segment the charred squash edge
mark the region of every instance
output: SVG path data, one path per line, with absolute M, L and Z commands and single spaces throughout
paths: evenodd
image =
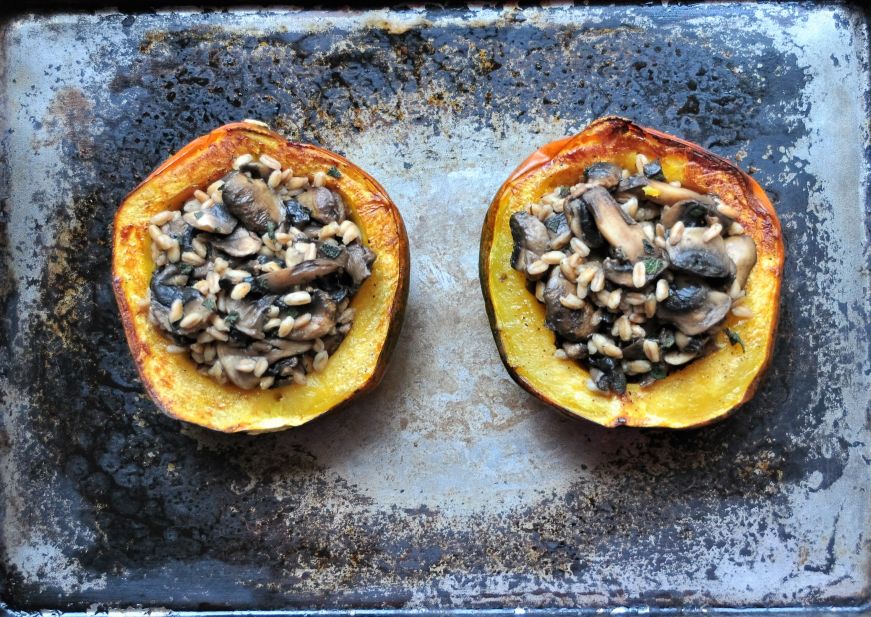
M 123 200 L 114 218 L 112 282 L 126 337 L 138 371 L 149 395 L 159 408 L 169 416 L 222 432 L 269 432 L 301 425 L 347 404 L 380 383 L 400 333 L 408 296 L 410 259 L 408 239 L 399 211 L 378 182 L 346 158 L 317 146 L 291 142 L 270 130 L 250 122 L 237 122 L 222 126 L 192 141 L 160 165 Z M 141 235 L 147 233 L 148 217 L 126 221 L 127 209 L 140 208 L 147 192 L 152 189 L 154 200 L 162 202 L 147 211 L 149 215 L 163 209 L 179 207 L 193 193 L 194 185 L 183 178 L 196 171 L 202 185 L 215 180 L 229 169 L 234 158 L 246 152 L 268 153 L 286 165 L 305 171 L 335 167 L 342 175 L 330 185 L 343 196 L 364 237 L 377 255 L 372 277 L 365 282 L 354 298 L 353 307 L 367 300 L 376 283 L 393 285 L 377 325 L 386 317 L 387 323 L 372 371 L 353 386 L 353 390 L 329 407 L 295 414 L 279 413 L 284 393 L 290 389 L 312 387 L 293 385 L 262 391 L 244 391 L 231 385 L 222 385 L 196 373 L 192 360 L 185 355 L 176 381 L 155 383 L 155 369 L 145 365 L 164 350 L 153 348 L 157 339 L 148 342 L 142 337 L 161 336 L 153 325 L 136 317 L 138 311 L 124 287 L 132 287 L 138 273 L 134 267 L 138 260 L 147 260 L 153 272 L 148 242 Z M 200 378 L 209 380 L 214 388 L 215 399 L 194 399 L 190 404 L 178 405 L 183 388 Z M 275 415 L 249 413 L 258 400 L 264 401 L 273 396 Z M 208 406 L 217 399 L 233 402 L 234 413 L 215 413 Z M 355 323 L 342 346 L 354 345 L 354 329 L 364 325 Z M 132 254 L 128 244 L 133 240 L 143 249 L 140 254 Z M 319 387 L 331 387 L 325 377 L 318 382 Z M 147 326 L 152 332 L 138 331 Z M 205 385 L 198 382 L 198 389 L 202 391 Z M 330 363 L 323 375 L 329 375 Z M 331 363 L 341 361 L 334 357 Z
M 594 121 L 578 134 L 546 144 L 522 162 L 499 189 L 489 207 L 482 230 L 479 258 L 479 276 L 491 329 L 502 361 L 513 380 L 531 394 L 569 417 L 586 419 L 607 427 L 626 426 L 673 428 L 695 428 L 723 419 L 752 398 L 769 364 L 773 353 L 779 312 L 780 292 L 784 258 L 784 247 L 780 224 L 773 206 L 759 184 L 731 162 L 690 142 L 657 130 L 643 127 L 623 117 L 607 116 Z M 547 392 L 535 386 L 521 374 L 506 350 L 493 299 L 490 259 L 498 215 L 507 207 L 512 213 L 526 204 L 512 203 L 512 196 L 525 182 L 536 188 L 539 196 L 545 192 L 549 178 L 571 171 L 575 178 L 595 159 L 616 161 L 632 152 L 632 144 L 643 145 L 649 156 L 680 155 L 686 158 L 682 170 L 690 165 L 711 173 L 729 176 L 734 190 L 741 198 L 738 204 L 730 204 L 751 212 L 750 229 L 760 255 L 770 257 L 769 270 L 761 273 L 753 272 L 750 278 L 764 276 L 773 303 L 764 333 L 765 354 L 739 401 L 723 406 L 717 393 L 712 393 L 710 405 L 703 418 L 693 421 L 672 420 L 633 415 L 637 402 L 645 397 L 645 393 L 637 389 L 622 396 L 610 394 L 597 395 L 590 407 L 574 408 L 561 404 Z M 722 350 L 696 362 L 716 362 Z M 669 386 L 670 377 L 649 387 Z M 697 186 L 691 180 L 688 187 L 705 190 L 704 182 Z M 679 395 L 679 388 L 672 392 L 664 391 L 666 400 L 672 395 Z M 618 406 L 620 412 L 608 414 L 602 411 Z M 577 365 L 577 371 L 587 374 L 581 366 Z M 692 365 L 676 374 L 692 370 Z M 747 227 L 748 220 L 742 217 L 742 223 Z

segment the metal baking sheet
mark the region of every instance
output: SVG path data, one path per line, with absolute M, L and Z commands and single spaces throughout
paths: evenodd
M 647 6 L 569 6 L 342 11 L 190 9 L 135 13 L 49 13 L 8 15 L 2 27 L 0 225 L 0 471 L 2 475 L 2 599 L 8 611 L 99 611 L 140 606 L 179 611 L 334 609 L 558 609 L 645 613 L 768 609 L 864 612 L 869 598 L 871 323 L 869 256 L 868 19 L 844 4 L 682 4 Z M 767 188 L 781 217 L 788 249 L 777 354 L 757 397 L 732 419 L 687 433 L 604 429 L 554 414 L 513 384 L 499 362 L 483 309 L 476 268 L 480 226 L 490 198 L 511 169 L 541 143 L 574 132 L 599 115 L 614 113 L 680 135 L 737 161 Z M 248 117 L 264 119 L 292 139 L 314 142 L 345 154 L 381 181 L 401 209 L 411 239 L 412 281 L 407 321 L 391 367 L 379 391 L 357 405 L 294 431 L 255 437 L 214 434 L 162 417 L 144 394 L 125 343 L 110 286 L 110 224 L 121 198 L 167 155 L 221 123 Z

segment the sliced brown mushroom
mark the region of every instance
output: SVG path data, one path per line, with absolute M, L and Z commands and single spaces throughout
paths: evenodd
M 556 213 L 547 218 L 544 223 L 548 230 L 550 239 L 547 247 L 551 250 L 558 250 L 563 248 L 570 243 L 572 235 L 565 213 Z
M 230 233 L 237 227 L 238 221 L 222 203 L 216 203 L 210 207 L 186 213 L 182 217 L 185 223 L 199 230 L 211 233 L 215 233 L 225 235 Z
M 290 290 L 293 286 L 308 283 L 316 279 L 340 270 L 341 264 L 335 260 L 323 259 L 316 259 L 302 262 L 291 268 L 285 268 L 280 270 L 259 275 L 255 280 L 257 286 L 273 293 L 282 293 Z
M 336 193 L 324 187 L 312 188 L 301 194 L 296 198 L 301 205 L 309 210 L 313 219 L 323 224 L 340 221 L 346 219 L 346 211 L 344 203 L 341 197 Z
M 703 195 L 689 188 L 673 186 L 667 182 L 656 180 L 640 175 L 635 175 L 622 180 L 616 189 L 620 193 L 629 193 L 641 199 L 645 199 L 661 205 L 673 205 L 681 201 L 690 200 L 714 206 L 716 201 L 710 195 Z
M 312 292 L 312 302 L 306 306 L 306 310 L 311 314 L 311 320 L 304 326 L 291 332 L 289 338 L 294 341 L 305 341 L 323 337 L 329 334 L 336 324 L 338 317 L 338 304 L 325 292 L 319 290 Z
M 660 304 L 656 314 L 661 319 L 672 323 L 683 333 L 690 336 L 696 335 L 706 331 L 724 319 L 731 306 L 731 297 L 725 293 L 708 289 L 702 302 L 690 310 L 678 312 L 667 309 L 664 304 Z
M 581 239 L 589 248 L 594 249 L 599 248 L 606 243 L 596 225 L 592 216 L 583 202 L 579 199 L 575 199 L 568 202 L 565 207 L 564 211 L 571 230 L 573 234 Z
M 725 250 L 735 265 L 735 278 L 742 290 L 746 284 L 749 275 L 756 263 L 757 259 L 756 245 L 752 238 L 746 235 L 730 236 L 724 240 Z
M 234 314 L 238 316 L 233 326 L 237 330 L 252 338 L 259 339 L 265 339 L 264 327 L 268 317 L 267 311 L 278 297 L 273 295 L 268 295 L 260 298 L 255 302 L 251 302 L 248 298 L 241 300 L 226 299 L 225 309 L 228 314 Z
M 646 237 L 641 226 L 631 221 L 617 202 L 604 187 L 593 187 L 585 192 L 581 198 L 591 213 L 600 232 L 610 245 L 620 252 L 625 259 L 635 261 L 645 254 L 645 243 Z
M 711 202 L 701 202 L 695 199 L 682 200 L 672 205 L 663 207 L 661 222 L 667 230 L 680 220 L 687 227 L 700 227 L 708 225 L 708 217 L 716 217 L 725 230 L 733 223 L 733 219 L 721 213 L 717 208 L 715 199 L 711 197 Z
M 575 292 L 575 286 L 563 276 L 559 268 L 554 268 L 546 285 L 544 295 L 546 310 L 546 325 L 564 339 L 570 342 L 578 342 L 583 340 L 594 332 L 596 328 L 593 323 L 594 308 L 586 301 L 581 309 L 571 309 L 566 307 L 560 302 L 560 298 Z
M 345 270 L 352 279 L 355 287 L 359 286 L 370 276 L 371 272 L 370 268 L 375 259 L 375 254 L 369 249 L 355 242 L 347 246 L 347 254 L 348 258 Z
M 612 189 L 618 185 L 622 178 L 622 168 L 615 164 L 607 162 L 596 162 L 586 169 L 586 180 L 587 184 L 601 186 L 607 189 Z
M 700 306 L 705 300 L 708 294 L 711 290 L 710 286 L 698 279 L 687 277 L 678 277 L 669 285 L 669 294 L 667 298 L 661 302 L 661 306 L 665 309 L 675 313 L 685 313 Z
M 673 268 L 708 278 L 723 278 L 732 277 L 735 272 L 735 265 L 726 252 L 725 245 L 722 237 L 718 235 L 705 243 L 704 236 L 707 228 L 685 228 L 677 245 L 672 245 L 670 241 L 666 242 L 668 256 Z
M 253 179 L 241 172 L 235 171 L 224 176 L 225 183 L 222 188 L 223 201 L 228 210 L 235 216 L 250 230 L 262 234 L 278 226 L 283 220 L 285 212 L 277 197 L 262 179 Z
M 216 347 L 217 355 L 223 370 L 230 381 L 237 386 L 244 389 L 252 389 L 259 386 L 260 378 L 256 376 L 252 370 L 240 370 L 240 368 L 246 368 L 256 361 L 260 356 L 246 349 L 237 348 L 225 343 L 218 343 Z
M 261 239 L 242 227 L 237 227 L 233 233 L 227 236 L 220 236 L 211 238 L 212 245 L 231 256 L 236 257 L 244 257 L 256 254 L 260 249 L 262 245 Z
M 252 161 L 247 163 L 246 163 L 239 168 L 240 171 L 250 173 L 253 177 L 260 178 L 267 181 L 274 169 L 259 161 Z
M 509 222 L 514 243 L 514 247 L 511 258 L 511 266 L 515 269 L 525 273 L 529 265 L 540 258 L 542 254 L 548 250 L 548 245 L 550 240 L 547 227 L 536 217 L 524 211 L 513 213 Z
M 267 354 L 267 359 L 270 365 L 282 359 L 298 355 L 311 350 L 312 344 L 307 342 L 290 341 L 283 339 L 270 339 L 268 342 L 274 347 Z

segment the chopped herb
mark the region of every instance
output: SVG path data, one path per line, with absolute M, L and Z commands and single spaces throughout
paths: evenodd
M 646 274 L 654 274 L 658 272 L 662 269 L 664 263 L 661 259 L 648 257 L 644 259 L 645 270 Z
M 178 267 L 182 274 L 189 275 L 193 272 L 193 266 L 189 264 L 183 263 L 178 266 Z
M 661 349 L 668 349 L 672 347 L 675 343 L 674 335 L 671 330 L 664 329 L 660 331 L 659 342 Z
M 215 302 L 213 298 L 207 298 L 207 299 L 203 301 L 202 305 L 206 308 L 212 311 L 216 310 L 216 306 Z
M 328 175 L 336 179 L 338 179 L 342 177 L 342 175 L 340 171 L 334 166 L 333 166 L 327 171 L 327 175 Z
M 685 218 L 685 222 L 692 225 L 704 225 L 708 211 L 702 204 L 695 204 L 688 209 Z
M 199 220 L 204 214 L 205 213 L 201 210 L 199 211 L 195 211 L 193 214 L 195 219 Z
M 653 364 L 651 369 L 650 374 L 654 379 L 659 380 L 666 378 L 667 373 L 663 364 L 657 363 L 658 364 Z
M 724 331 L 731 345 L 740 345 L 742 352 L 745 352 L 745 346 L 739 334 L 731 329 L 726 328 Z
M 233 326 L 239 319 L 239 314 L 236 312 L 230 312 L 224 319 L 225 323 L 230 326 Z
M 570 189 L 566 186 L 560 186 L 558 194 L 560 198 L 564 198 L 569 197 L 570 193 Z
M 267 233 L 269 238 L 274 241 L 276 239 L 275 235 L 276 227 L 275 223 L 273 221 L 269 221 L 268 223 L 267 221 Z
M 546 219 L 544 222 L 548 230 L 553 233 L 558 234 L 560 228 L 566 220 L 564 214 L 554 214 Z
M 655 254 L 655 250 L 654 247 L 648 240 L 644 239 L 642 242 L 645 255 L 651 255 Z
M 324 242 L 318 247 L 318 252 L 328 259 L 335 259 L 341 254 L 342 250 L 338 245 L 331 242 Z

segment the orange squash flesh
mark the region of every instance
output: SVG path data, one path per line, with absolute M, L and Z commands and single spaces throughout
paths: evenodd
M 700 426 L 722 418 L 752 397 L 772 355 L 778 318 L 784 247 L 777 214 L 760 186 L 732 163 L 696 145 L 619 117 L 605 117 L 594 122 L 579 134 L 545 145 L 522 163 L 501 187 L 491 204 L 483 226 L 480 251 L 480 277 L 489 320 L 502 361 L 514 380 L 529 392 L 563 412 L 610 427 L 621 425 L 645 427 L 686 428 Z M 721 349 L 646 387 L 630 383 L 625 395 L 595 392 L 588 387 L 589 373 L 574 360 L 554 358 L 555 334 L 545 326 L 545 309 L 526 288 L 524 275 L 509 266 L 513 243 L 509 225 L 509 216 L 557 187 L 576 183 L 591 163 L 606 160 L 634 170 L 637 153 L 660 160 L 666 178 L 703 193 L 714 193 L 739 212 L 737 219 L 756 243 L 758 260 L 748 280 L 744 304 L 754 312 L 752 318 L 740 320 L 730 315 L 724 325 L 741 335 L 746 351 L 720 340 Z
M 312 145 L 291 143 L 270 130 L 248 121 L 225 125 L 190 143 L 161 165 L 124 199 L 115 217 L 113 241 L 113 285 L 128 343 L 145 387 L 159 408 L 172 417 L 223 432 L 258 432 L 279 430 L 305 423 L 375 387 L 380 382 L 401 327 L 409 286 L 409 244 L 400 214 L 382 187 L 370 176 L 343 157 Z M 166 349 L 171 342 L 148 319 L 147 293 L 154 267 L 150 252 L 151 239 L 147 231 L 150 217 L 165 209 L 179 209 L 196 188 L 202 188 L 223 176 L 231 167 L 235 158 L 245 153 L 268 154 L 301 176 L 335 167 L 341 175 L 337 180 L 329 176 L 327 186 L 339 193 L 347 204 L 351 219 L 360 227 L 363 243 L 377 255 L 371 274 L 354 296 L 351 305 L 357 311 L 352 328 L 322 373 L 312 373 L 306 385 L 294 384 L 268 390 L 247 391 L 230 384 L 222 385 L 199 373 L 188 354 L 170 354 Z

